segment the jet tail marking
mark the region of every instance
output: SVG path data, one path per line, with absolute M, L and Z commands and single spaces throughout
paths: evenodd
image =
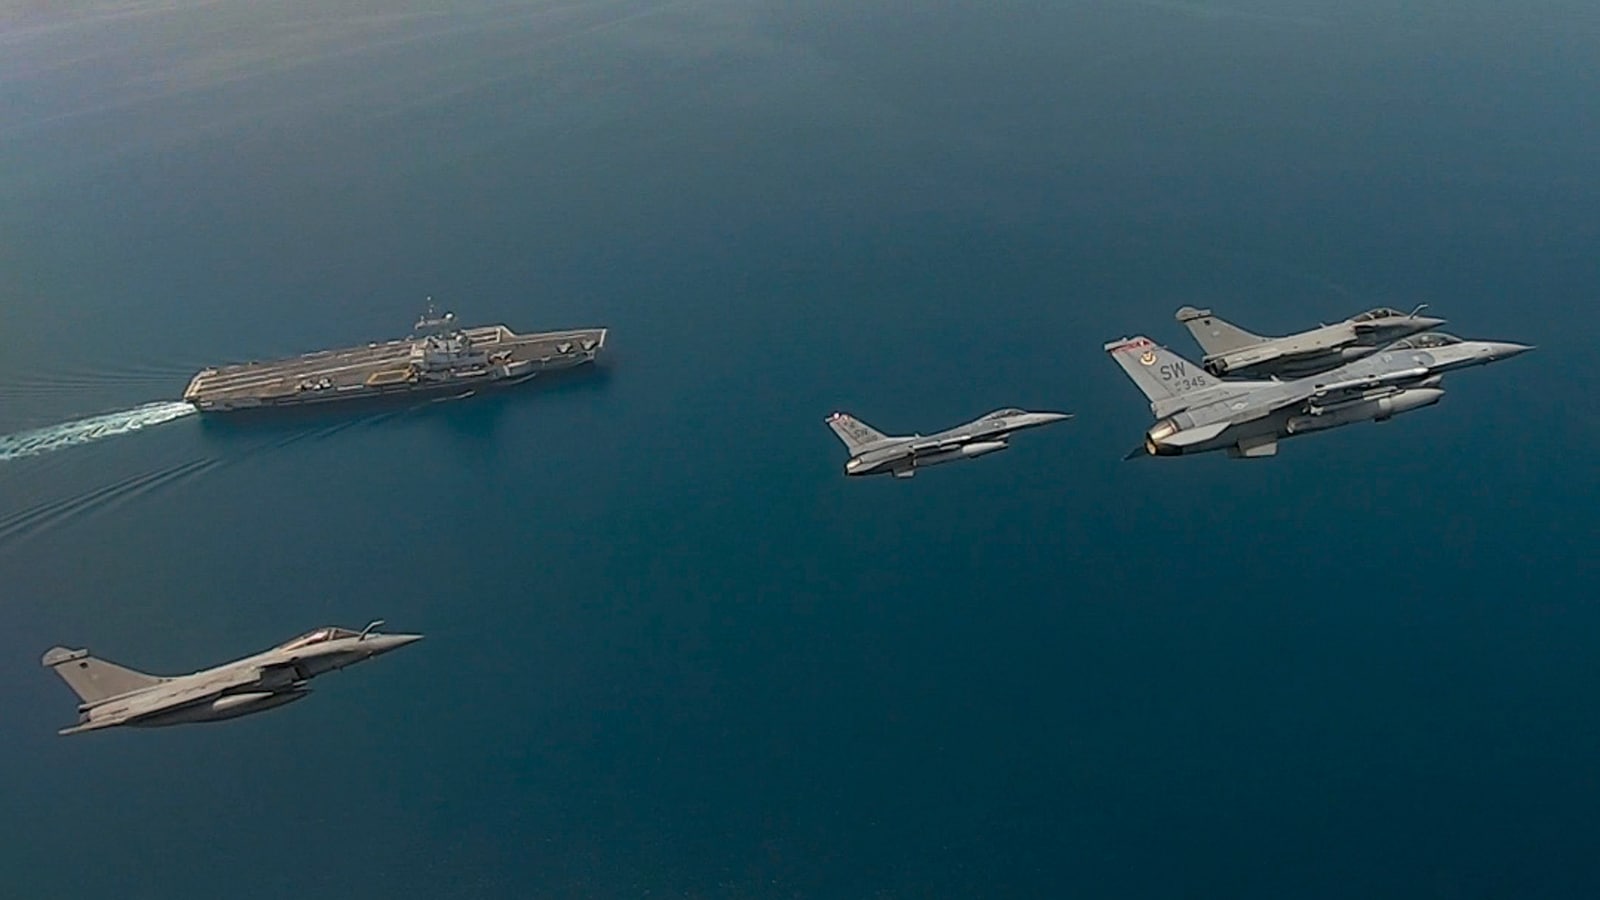
M 1176 318 L 1187 327 L 1207 357 L 1221 355 L 1268 340 L 1268 338 L 1250 332 L 1212 315 L 1210 310 L 1184 306 L 1177 311 Z
M 1223 382 L 1208 373 L 1200 366 L 1155 343 L 1146 337 L 1140 336 L 1107 343 L 1104 348 L 1150 401 L 1153 413 L 1159 417 L 1187 408 L 1197 402 L 1212 402 L 1249 389 L 1252 385 L 1246 382 Z
M 87 650 L 74 650 L 57 646 L 47 652 L 41 661 L 44 666 L 53 669 L 81 699 L 85 705 L 92 705 L 104 700 L 158 684 L 166 679 L 136 671 L 104 660 L 92 657 Z
M 853 454 L 870 445 L 887 440 L 887 436 L 852 416 L 842 412 L 835 412 L 827 418 L 826 423 Z

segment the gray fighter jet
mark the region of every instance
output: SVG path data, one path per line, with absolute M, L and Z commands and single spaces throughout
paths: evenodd
M 382 634 L 373 630 L 384 622 L 377 619 L 360 632 L 334 627 L 319 628 L 259 654 L 192 674 L 169 677 L 148 675 L 91 656 L 87 650 L 56 647 L 43 654 L 42 665 L 55 671 L 81 699 L 78 725 L 59 730 L 64 735 L 122 725 L 148 727 L 223 720 L 276 708 L 307 696 L 309 679 L 421 640 L 422 634 Z
M 852 454 L 845 466 L 845 474 L 854 476 L 889 473 L 898 478 L 912 478 L 918 468 L 952 461 L 975 458 L 1008 448 L 1010 435 L 1019 430 L 1048 424 L 1071 418 L 1070 414 L 1050 412 L 1029 412 L 1013 407 L 991 412 L 971 422 L 930 435 L 887 436 L 846 413 L 834 412 L 825 421 Z
M 1360 313 L 1345 320 L 1287 336 L 1267 337 L 1254 334 L 1214 316 L 1210 310 L 1185 306 L 1176 311 L 1176 319 L 1187 326 L 1205 354 L 1201 362 L 1205 370 L 1217 376 L 1297 378 L 1325 371 L 1371 355 L 1394 341 L 1443 326 L 1444 320 L 1420 315 L 1425 304 L 1406 314 L 1390 308 L 1379 308 Z
M 1366 420 L 1385 421 L 1393 416 L 1437 403 L 1445 394 L 1440 385 L 1444 373 L 1508 358 L 1533 349 L 1523 344 L 1465 340 L 1432 331 L 1402 339 L 1365 358 L 1318 375 L 1290 381 L 1224 381 L 1144 337 L 1126 338 L 1106 344 L 1105 349 L 1151 402 L 1152 413 L 1159 419 L 1147 432 L 1143 446 L 1127 455 L 1177 456 L 1224 449 L 1233 457 L 1255 458 L 1275 455 L 1279 439 Z

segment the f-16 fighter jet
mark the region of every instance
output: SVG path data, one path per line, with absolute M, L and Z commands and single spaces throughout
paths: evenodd
M 59 731 L 64 735 L 122 725 L 148 727 L 223 720 L 272 709 L 305 697 L 311 691 L 306 685 L 310 679 L 420 640 L 421 634 L 380 634 L 373 629 L 384 623 L 378 619 L 359 632 L 333 627 L 319 628 L 259 654 L 188 675 L 165 677 L 145 674 L 91 656 L 87 650 L 55 647 L 42 656 L 42 665 L 55 671 L 81 699 L 78 724 Z
M 1141 451 L 1154 456 L 1174 456 L 1226 449 L 1232 457 L 1263 457 L 1275 455 L 1279 439 L 1361 421 L 1385 421 L 1393 416 L 1437 403 L 1445 394 L 1440 385 L 1443 373 L 1508 358 L 1533 349 L 1523 344 L 1464 340 L 1432 331 L 1402 339 L 1368 357 L 1321 374 L 1292 381 L 1224 381 L 1144 337 L 1126 338 L 1106 344 L 1105 349 L 1151 402 L 1152 413 L 1159 419 L 1148 431 Z M 1138 448 L 1125 458 L 1141 454 Z
M 1070 414 L 1050 412 L 1028 412 L 1014 407 L 991 412 L 971 422 L 930 435 L 887 436 L 848 414 L 836 412 L 827 418 L 827 423 L 852 454 L 845 466 L 845 474 L 852 476 L 889 473 L 898 478 L 912 478 L 918 468 L 952 461 L 975 458 L 1009 448 L 1008 440 L 1014 432 L 1071 418 Z
M 1216 376 L 1268 377 L 1296 378 L 1325 371 L 1368 356 L 1396 340 L 1443 326 L 1445 320 L 1419 315 L 1425 304 L 1406 314 L 1387 308 L 1372 309 L 1336 323 L 1282 337 L 1258 336 L 1212 315 L 1210 310 L 1185 306 L 1176 311 L 1176 319 L 1187 326 L 1205 354 L 1201 362 L 1205 370 Z

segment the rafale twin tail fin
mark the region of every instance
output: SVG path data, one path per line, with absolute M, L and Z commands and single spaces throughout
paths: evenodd
M 54 670 L 80 698 L 85 706 L 155 685 L 165 679 L 129 669 L 91 656 L 87 650 L 74 650 L 58 646 L 47 652 L 41 660 L 42 665 Z
M 835 412 L 825 421 L 852 454 L 872 445 L 887 440 L 887 436 L 852 416 L 842 412 Z
M 1187 327 L 1207 357 L 1217 356 L 1260 343 L 1270 339 L 1250 332 L 1212 315 L 1211 310 L 1184 306 L 1177 311 L 1176 318 Z
M 1200 365 L 1189 361 L 1143 336 L 1108 342 L 1104 348 L 1150 401 L 1153 415 L 1162 417 L 1193 406 L 1211 402 L 1249 390 L 1254 384 L 1249 382 L 1223 382 L 1205 371 Z

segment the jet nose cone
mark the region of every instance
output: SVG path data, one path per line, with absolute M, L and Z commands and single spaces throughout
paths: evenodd
M 1447 324 L 1447 320 L 1438 317 L 1424 316 L 1419 315 L 1411 317 L 1411 319 L 1418 331 L 1430 331 L 1438 329 Z
M 420 634 L 374 634 L 364 639 L 364 643 L 369 644 L 370 654 L 375 655 L 388 652 L 421 640 L 424 636 Z
M 1070 419 L 1072 418 L 1072 414 L 1053 412 L 1030 412 L 1021 417 L 1024 425 L 1033 426 L 1049 424 Z
M 1489 354 L 1491 359 L 1498 360 L 1510 358 L 1535 349 L 1533 345 L 1527 345 L 1511 342 L 1489 342 Z

